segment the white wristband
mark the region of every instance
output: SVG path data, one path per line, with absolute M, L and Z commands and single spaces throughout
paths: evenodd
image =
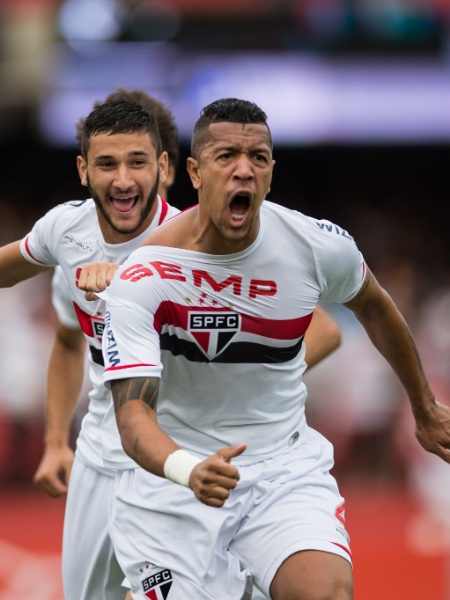
M 170 454 L 165 461 L 163 470 L 166 478 L 180 485 L 187 487 L 189 487 L 189 481 L 190 475 L 194 467 L 202 461 L 196 457 L 181 449 L 179 449 Z

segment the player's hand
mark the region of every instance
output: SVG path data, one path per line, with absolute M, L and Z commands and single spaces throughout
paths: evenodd
M 97 299 L 96 293 L 103 291 L 108 287 L 119 267 L 116 263 L 99 262 L 97 263 L 91 263 L 82 267 L 78 280 L 78 287 L 86 292 L 85 295 L 86 299 L 91 301 Z
M 49 496 L 55 498 L 67 493 L 69 480 L 74 458 L 74 451 L 68 446 L 53 448 L 47 448 L 33 478 L 33 483 Z
M 212 507 L 222 507 L 229 495 L 231 490 L 235 488 L 239 480 L 239 472 L 236 466 L 231 464 L 231 460 L 244 452 L 246 448 L 246 444 L 242 444 L 234 446 L 223 448 L 194 467 L 189 479 L 189 485 L 193 491 L 198 500 Z
M 415 415 L 416 423 L 416 437 L 423 448 L 435 454 L 444 460 L 445 462 L 450 463 L 450 407 L 442 404 L 437 402 L 431 406 L 431 410 L 426 413 L 419 416 Z

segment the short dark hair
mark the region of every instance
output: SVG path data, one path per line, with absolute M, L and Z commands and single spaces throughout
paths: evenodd
M 161 156 L 162 150 L 161 139 L 155 118 L 144 108 L 135 102 L 120 100 L 101 104 L 95 107 L 84 121 L 82 130 L 81 141 L 81 154 L 86 161 L 91 137 L 103 133 L 111 134 L 130 133 L 147 133 L 149 134 L 156 149 L 157 157 Z
M 249 123 L 266 125 L 268 130 L 271 147 L 272 147 L 272 139 L 270 130 L 267 121 L 267 116 L 259 106 L 250 101 L 233 98 L 225 98 L 214 101 L 201 110 L 201 114 L 194 127 L 191 145 L 191 153 L 193 157 L 198 157 L 202 148 L 208 139 L 207 131 L 210 124 L 221 122 L 240 123 L 244 125 Z
M 162 146 L 162 150 L 168 152 L 169 162 L 177 170 L 179 163 L 179 155 L 178 132 L 173 115 L 167 106 L 162 102 L 142 90 L 130 90 L 123 87 L 119 87 L 102 101 L 95 101 L 94 108 L 107 102 L 112 102 L 121 100 L 134 102 L 145 108 L 156 120 L 161 139 Z M 82 142 L 82 135 L 85 118 L 83 117 L 78 122 L 76 126 L 76 139 L 81 150 Z

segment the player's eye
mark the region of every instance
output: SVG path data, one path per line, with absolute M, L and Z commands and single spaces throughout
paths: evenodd
M 263 154 L 259 154 L 259 153 L 254 155 L 254 159 L 258 162 L 262 162 L 267 163 L 268 161 L 267 156 Z

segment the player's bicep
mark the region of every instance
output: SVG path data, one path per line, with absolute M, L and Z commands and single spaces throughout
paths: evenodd
M 389 309 L 392 304 L 392 300 L 388 294 L 380 285 L 371 271 L 367 268 L 364 281 L 357 295 L 350 301 L 343 305 L 353 311 L 357 318 L 362 322 L 373 318 L 385 312 Z
M 107 303 L 108 312 L 105 317 L 105 327 L 103 335 L 103 354 L 105 361 L 105 380 L 120 379 L 130 379 L 152 377 L 159 377 L 162 369 L 159 331 L 155 325 L 156 321 L 153 311 L 127 300 L 127 303 L 117 304 Z
M 111 381 L 111 389 L 113 397 L 116 414 L 121 407 L 133 401 L 139 400 L 147 407 L 154 411 L 156 407 L 159 389 L 159 378 L 155 377 L 139 377 L 135 378 L 121 379 Z

